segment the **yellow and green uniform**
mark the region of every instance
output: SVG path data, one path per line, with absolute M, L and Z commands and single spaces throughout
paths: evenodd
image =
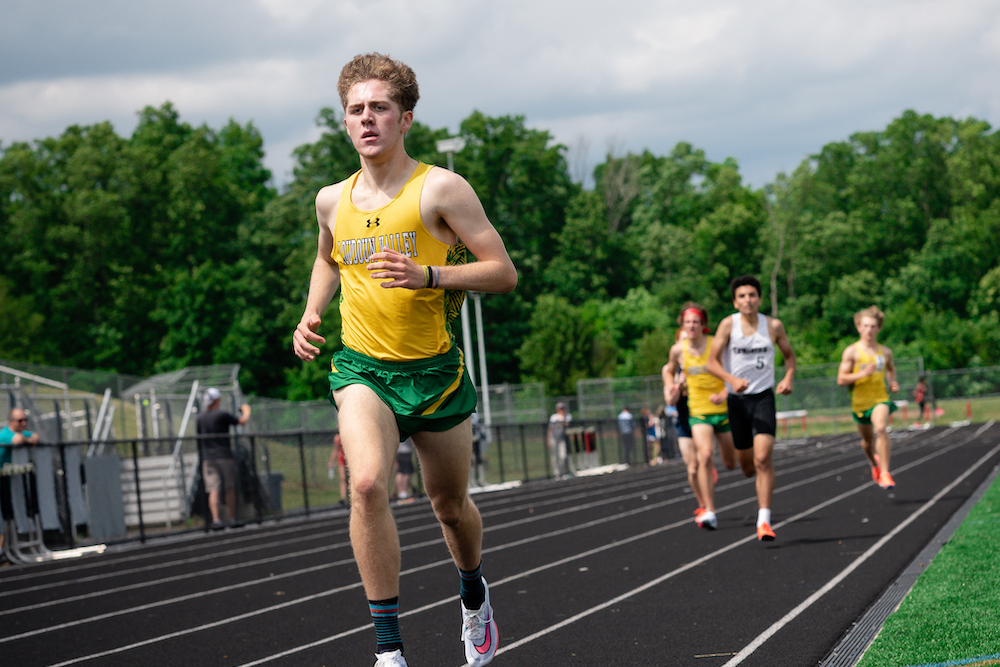
M 334 390 L 356 383 L 368 385 L 394 412 L 402 440 L 417 431 L 445 431 L 467 419 L 477 405 L 476 391 L 468 380 L 461 350 L 456 346 L 451 325 L 466 295 L 463 290 L 384 288 L 366 267 L 372 254 L 391 248 L 424 266 L 458 265 L 467 262 L 464 244 L 449 245 L 436 239 L 424 226 L 419 208 L 424 182 L 432 167 L 421 162 L 398 194 L 389 202 L 376 210 L 361 210 L 352 201 L 351 194 L 361 172 L 357 172 L 345 182 L 336 214 L 332 258 L 339 266 L 341 282 L 340 309 L 344 349 L 333 356 L 329 377 L 332 402 Z
M 707 364 L 713 336 L 708 336 L 703 354 L 697 355 L 690 347 L 690 340 L 686 339 L 682 340 L 682 354 L 681 367 L 687 377 L 689 420 L 691 424 L 704 423 L 712 425 L 718 433 L 730 430 L 726 403 L 715 404 L 710 400 L 710 396 L 723 391 L 725 387 L 723 380 L 709 373 L 707 369 Z
M 424 182 L 432 167 L 421 163 L 396 197 L 379 209 L 369 211 L 356 208 L 351 199 L 351 192 L 361 172 L 357 172 L 345 183 L 336 216 L 332 257 L 340 267 L 341 284 L 340 309 L 342 321 L 342 343 L 355 351 L 383 361 L 414 361 L 445 353 L 455 344 L 451 323 L 457 315 L 465 296 L 465 291 L 430 289 L 383 288 L 380 280 L 373 280 L 366 266 L 371 255 L 390 247 L 424 266 L 466 264 L 466 250 L 464 244 L 448 245 L 435 238 L 424 226 L 420 212 L 420 199 Z
M 870 423 L 870 415 L 875 406 L 883 403 L 888 405 L 891 413 L 896 410 L 895 404 L 890 400 L 887 388 L 885 375 L 886 361 L 881 344 L 877 346 L 874 354 L 867 352 L 859 340 L 855 345 L 855 362 L 851 373 L 858 373 L 865 365 L 874 364 L 876 369 L 872 375 L 854 382 L 851 388 L 851 402 L 854 419 L 860 423 Z

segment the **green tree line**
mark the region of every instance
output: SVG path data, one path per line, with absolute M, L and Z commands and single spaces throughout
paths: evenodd
M 668 154 L 609 154 L 593 171 L 594 188 L 585 189 L 571 179 L 565 148 L 518 116 L 490 117 L 475 111 L 459 126 L 467 146 L 454 156 L 455 169 L 472 183 L 517 265 L 521 279 L 515 293 L 483 298 L 490 382 L 543 381 L 553 395 L 573 393 L 579 378 L 657 374 L 673 342 L 679 305 L 690 299 L 706 305 L 714 324 L 731 311 L 727 282 L 744 272 L 758 275 L 765 287 L 764 311 L 782 318 L 802 363 L 832 362 L 854 335 L 852 312 L 875 303 L 888 313 L 883 340 L 901 356 L 923 356 L 928 369 L 1000 364 L 1000 137 L 985 121 L 931 117 L 907 111 L 881 131 L 861 132 L 828 145 L 760 190 L 743 184 L 736 159 L 711 162 L 702 150 L 682 141 Z M 323 396 L 326 369 L 322 363 L 303 364 L 290 353 L 290 334 L 302 311 L 316 245 L 315 192 L 359 168 L 337 109 L 320 110 L 320 139 L 295 149 L 293 180 L 279 193 L 263 163 L 263 139 L 252 123 L 191 127 L 169 103 L 142 110 L 133 135 L 121 138 L 108 123 L 71 127 L 58 137 L 0 146 L 0 228 L 6 252 L 0 268 L 0 358 L 144 375 L 198 364 L 239 363 L 246 392 L 295 399 Z M 417 122 L 406 139 L 410 154 L 428 163 L 445 164 L 434 143 L 450 133 Z M 325 354 L 339 346 L 339 317 L 333 305 L 324 316 Z

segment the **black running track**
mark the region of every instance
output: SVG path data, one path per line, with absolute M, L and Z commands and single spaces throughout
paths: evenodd
M 475 496 L 486 523 L 484 567 L 502 640 L 494 665 L 562 665 L 795 666 L 818 665 L 1000 462 L 1000 426 L 980 425 L 893 434 L 892 466 L 897 488 L 886 492 L 874 485 L 854 434 L 777 445 L 775 456 L 777 483 L 773 505 L 774 543 L 755 540 L 755 484 L 736 471 L 722 473 L 717 487 L 718 531 L 700 531 L 693 523 L 694 504 L 680 462 L 558 482 L 539 482 Z M 341 512 L 192 537 L 163 539 L 79 559 L 0 569 L 0 664 L 15 667 L 68 665 L 109 666 L 371 666 L 375 639 L 348 539 L 346 513 Z M 427 503 L 395 508 L 403 549 L 400 622 L 410 667 L 460 667 L 463 663 L 457 577 Z

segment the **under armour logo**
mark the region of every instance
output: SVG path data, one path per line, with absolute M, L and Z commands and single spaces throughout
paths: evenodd
M 370 220 L 367 220 L 366 228 L 370 228 L 373 222 L 377 228 L 378 227 L 380 218 L 376 217 L 374 221 L 369 219 Z

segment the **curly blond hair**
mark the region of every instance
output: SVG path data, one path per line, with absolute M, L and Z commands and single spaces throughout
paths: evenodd
M 338 91 L 342 105 L 346 110 L 348 93 L 354 84 L 373 79 L 381 80 L 387 84 L 390 90 L 390 99 L 401 107 L 402 111 L 412 111 L 420 97 L 415 73 L 410 67 L 383 54 L 374 52 L 357 55 L 343 67 L 338 80 Z
M 859 326 L 863 317 L 870 317 L 876 320 L 877 326 L 881 329 L 884 323 L 885 315 L 877 306 L 873 305 L 872 306 L 863 310 L 857 312 L 854 316 L 854 320 L 855 326 Z

